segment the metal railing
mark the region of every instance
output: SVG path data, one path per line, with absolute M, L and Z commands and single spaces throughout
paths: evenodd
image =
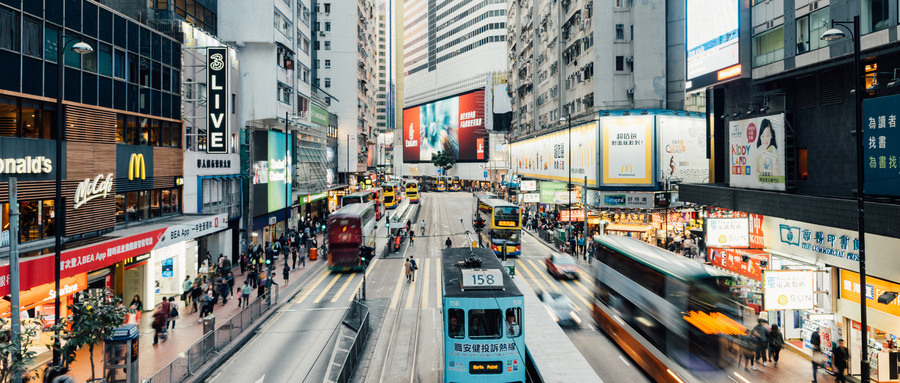
M 344 317 L 342 324 L 356 331 L 356 335 L 344 359 L 341 364 L 341 369 L 335 381 L 337 383 L 348 383 L 352 374 L 360 359 L 370 329 L 369 324 L 369 309 L 357 300 L 354 300 Z
M 184 382 L 198 371 L 209 361 L 218 356 L 220 351 L 266 312 L 270 308 L 278 303 L 279 291 L 279 286 L 275 285 L 265 294 L 260 296 L 226 322 L 204 335 L 183 353 L 148 379 L 142 381 L 142 383 L 177 383 Z

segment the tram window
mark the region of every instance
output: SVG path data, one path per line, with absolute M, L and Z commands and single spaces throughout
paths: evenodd
M 507 337 L 513 338 L 521 335 L 521 325 L 522 327 L 521 318 L 521 308 L 508 308 L 506 311 L 506 320 L 505 325 L 507 329 Z
M 502 336 L 501 332 L 503 319 L 501 310 L 497 309 L 491 309 L 485 310 L 481 309 L 469 310 L 469 318 L 468 322 L 469 330 L 468 332 L 469 338 L 476 339 L 483 338 L 499 338 Z
M 447 321 L 448 325 L 447 333 L 450 338 L 462 339 L 465 335 L 464 328 L 464 310 L 460 309 L 449 309 Z

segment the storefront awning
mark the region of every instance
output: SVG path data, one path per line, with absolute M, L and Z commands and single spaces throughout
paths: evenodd
M 645 232 L 651 230 L 651 225 L 641 225 L 619 224 L 611 224 L 606 227 L 606 231 L 617 231 L 640 232 Z

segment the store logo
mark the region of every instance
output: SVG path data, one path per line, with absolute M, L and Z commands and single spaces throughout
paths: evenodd
M 107 175 L 104 181 L 104 175 L 100 174 L 94 180 L 86 179 L 77 186 L 74 202 L 73 209 L 77 209 L 86 203 L 96 198 L 105 198 L 113 189 L 114 174 L 111 173 Z
M 134 180 L 136 176 L 141 179 L 145 179 L 146 174 L 145 167 L 145 162 L 143 154 L 137 153 L 133 153 L 130 158 L 128 168 L 128 180 Z
M 50 173 L 52 170 L 52 163 L 51 159 L 41 156 L 32 157 L 30 156 L 26 156 L 23 158 L 0 158 L 0 173 L 15 174 L 33 174 Z
M 604 204 L 608 206 L 622 206 L 626 205 L 626 199 L 625 195 L 605 195 L 604 198 Z
M 800 228 L 781 224 L 780 227 L 780 234 L 781 242 L 796 246 L 800 246 Z
M 633 170 L 633 166 L 630 164 L 623 164 L 621 170 L 622 175 L 634 175 Z

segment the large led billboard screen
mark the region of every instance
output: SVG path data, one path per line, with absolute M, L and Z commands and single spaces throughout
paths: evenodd
M 488 134 L 485 127 L 484 110 L 484 89 L 405 109 L 403 113 L 403 161 L 409 163 L 430 161 L 432 155 L 441 151 L 451 154 L 459 162 L 483 162 L 487 161 Z
M 292 188 L 292 173 L 290 136 L 280 132 L 272 131 L 261 132 L 254 132 L 253 141 L 253 174 L 252 178 L 253 196 L 253 215 L 259 215 L 274 212 L 291 206 Z
M 687 55 L 686 72 L 686 90 L 696 89 L 714 84 L 720 81 L 739 77 L 741 73 L 739 51 L 739 0 L 687 0 L 686 44 Z

